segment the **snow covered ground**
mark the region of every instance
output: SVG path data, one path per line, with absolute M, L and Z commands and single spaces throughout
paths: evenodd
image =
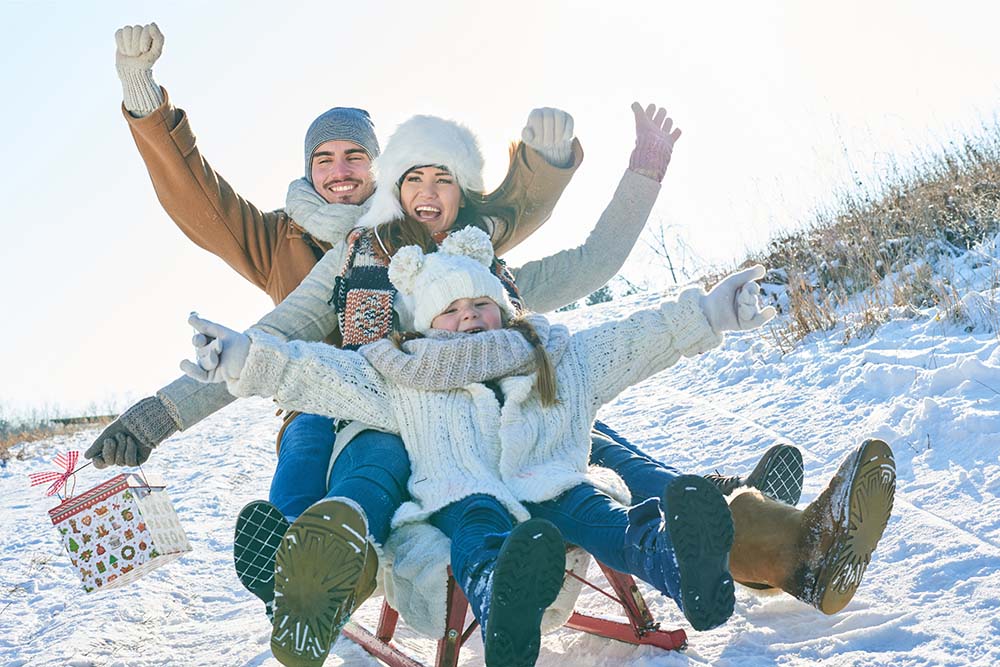
M 781 441 L 800 447 L 806 464 L 805 503 L 817 496 L 848 452 L 866 437 L 884 438 L 894 449 L 899 475 L 894 513 L 857 596 L 843 612 L 829 618 L 785 595 L 762 596 L 739 588 L 734 616 L 724 627 L 703 634 L 688 630 L 690 646 L 683 654 L 632 646 L 565 630 L 545 636 L 539 666 L 593 666 L 709 665 L 751 667 L 770 665 L 1000 665 L 1000 340 L 996 331 L 996 242 L 941 267 L 966 299 L 967 317 L 953 320 L 933 309 L 902 311 L 872 334 L 846 338 L 843 329 L 813 335 L 783 357 L 757 333 L 730 336 L 722 348 L 681 364 L 620 396 L 601 416 L 643 448 L 686 472 L 747 472 L 767 446 Z M 97 594 L 83 593 L 45 513 L 55 502 L 27 484 L 27 474 L 48 469 L 56 452 L 87 447 L 96 431 L 25 445 L 23 461 L 12 460 L 0 473 L 0 664 L 7 666 L 141 667 L 154 665 L 277 666 L 268 649 L 269 626 L 259 602 L 240 587 L 230 566 L 233 517 L 246 501 L 265 496 L 274 458 L 273 439 L 277 426 L 272 403 L 256 400 L 237 403 L 189 432 L 174 437 L 155 452 L 147 468 L 163 473 L 194 549 L 186 557 L 125 588 Z M 562 319 L 575 328 L 620 315 L 655 299 L 647 295 L 563 314 Z M 347 640 L 340 640 L 326 665 L 379 665 Z M 665 627 L 686 627 L 674 604 L 646 588 L 648 602 Z M 431 660 L 435 643 L 400 628 L 400 643 Z M 584 591 L 579 606 L 604 615 L 618 613 L 606 598 Z M 481 643 L 474 637 L 464 652 L 463 665 L 481 664 Z M 357 617 L 372 627 L 380 600 L 368 601 Z M 92 486 L 110 475 L 88 467 L 78 484 Z

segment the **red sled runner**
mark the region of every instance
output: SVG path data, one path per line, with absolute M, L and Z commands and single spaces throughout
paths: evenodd
M 621 622 L 574 612 L 564 626 L 580 631 L 637 645 L 650 645 L 669 650 L 683 650 L 687 645 L 687 636 L 683 629 L 661 630 L 659 622 L 655 621 L 632 577 L 614 570 L 602 563 L 598 562 L 613 592 L 609 592 L 567 570 L 567 574 L 620 604 L 624 609 L 628 622 Z M 400 650 L 392 641 L 399 615 L 387 602 L 384 602 L 375 634 L 351 621 L 343 628 L 342 633 L 375 657 L 391 667 L 428 667 Z M 453 578 L 449 576 L 445 634 L 438 642 L 437 653 L 433 667 L 457 667 L 460 649 L 479 625 L 475 620 L 465 627 L 468 602 Z

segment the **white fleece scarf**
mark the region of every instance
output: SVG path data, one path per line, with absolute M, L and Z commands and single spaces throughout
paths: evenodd
M 334 244 L 344 241 L 351 230 L 358 226 L 358 221 L 370 208 L 371 198 L 359 205 L 328 203 L 304 177 L 290 182 L 286 198 L 285 211 L 293 221 L 313 237 L 327 243 Z

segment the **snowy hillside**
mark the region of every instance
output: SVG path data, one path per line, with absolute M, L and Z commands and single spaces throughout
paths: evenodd
M 539 666 L 715 665 L 736 667 L 830 665 L 1000 665 L 1000 338 L 984 304 L 996 309 L 996 243 L 945 268 L 969 302 L 968 318 L 954 321 L 933 310 L 901 312 L 871 335 L 852 337 L 845 346 L 843 330 L 812 335 L 783 357 L 757 333 L 730 336 L 722 348 L 681 364 L 623 395 L 602 414 L 603 419 L 645 449 L 686 472 L 746 472 L 770 444 L 787 441 L 802 449 L 806 467 L 805 503 L 817 495 L 848 452 L 866 436 L 883 438 L 895 449 L 899 487 L 892 519 L 857 596 L 843 612 L 829 618 L 785 595 L 763 596 L 738 588 L 735 614 L 724 627 L 703 634 L 689 630 L 690 647 L 679 655 L 561 630 L 545 637 Z M 239 586 L 231 567 L 232 524 L 238 510 L 246 501 L 266 495 L 274 458 L 274 437 L 278 424 L 270 401 L 240 402 L 157 450 L 147 467 L 163 473 L 194 549 L 186 557 L 121 590 L 85 595 L 45 513 L 55 502 L 27 485 L 27 474 L 51 468 L 51 458 L 60 450 L 86 448 L 96 431 L 25 445 L 26 461 L 13 460 L 0 472 L 0 666 L 144 667 L 156 665 L 277 666 L 268 649 L 269 626 L 259 602 Z M 655 301 L 648 295 L 563 314 L 561 319 L 576 329 Z M 380 664 L 344 639 L 326 664 L 367 666 Z M 684 627 L 683 618 L 671 602 L 650 591 L 645 597 L 665 627 Z M 431 659 L 434 641 L 416 637 L 402 628 L 400 642 Z M 601 613 L 617 613 L 605 598 L 584 591 L 579 606 Z M 473 637 L 461 664 L 481 665 L 481 643 Z M 372 627 L 380 599 L 365 604 L 357 617 Z M 111 476 L 88 467 L 78 484 L 89 486 Z

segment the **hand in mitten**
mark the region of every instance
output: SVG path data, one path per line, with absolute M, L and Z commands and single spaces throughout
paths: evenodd
M 573 153 L 572 146 L 574 123 L 572 116 L 568 113 L 558 109 L 545 107 L 532 110 L 522 131 L 522 139 L 524 143 L 538 152 L 552 165 L 558 167 L 565 167 L 571 165 Z
M 761 310 L 758 299 L 761 290 L 755 281 L 763 277 L 766 272 L 764 266 L 756 265 L 747 269 L 731 274 L 718 283 L 711 291 L 701 296 L 700 305 L 710 325 L 715 332 L 750 330 L 761 326 L 775 316 L 776 312 L 770 305 Z
M 238 380 L 249 353 L 251 341 L 248 336 L 199 317 L 196 313 L 192 313 L 187 322 L 199 332 L 192 339 L 196 353 L 197 365 L 188 360 L 181 361 L 181 370 L 188 376 L 205 383 L 225 382 Z
M 125 26 L 116 31 L 116 65 L 123 89 L 123 101 L 126 109 L 139 118 L 147 116 L 163 103 L 162 91 L 152 78 L 152 66 L 162 53 L 164 37 L 154 22 L 144 26 Z
M 636 144 L 630 159 L 629 170 L 661 182 L 671 158 L 673 146 L 681 135 L 681 130 L 673 127 L 673 122 L 664 108 L 658 108 L 651 103 L 644 111 L 639 102 L 634 102 L 631 107 L 634 114 L 636 125 Z
M 114 465 L 121 466 L 136 466 L 145 462 L 149 457 L 154 447 L 179 429 L 163 402 L 158 397 L 147 397 L 129 408 L 105 429 L 83 455 L 92 460 L 96 468 L 103 468 Z

